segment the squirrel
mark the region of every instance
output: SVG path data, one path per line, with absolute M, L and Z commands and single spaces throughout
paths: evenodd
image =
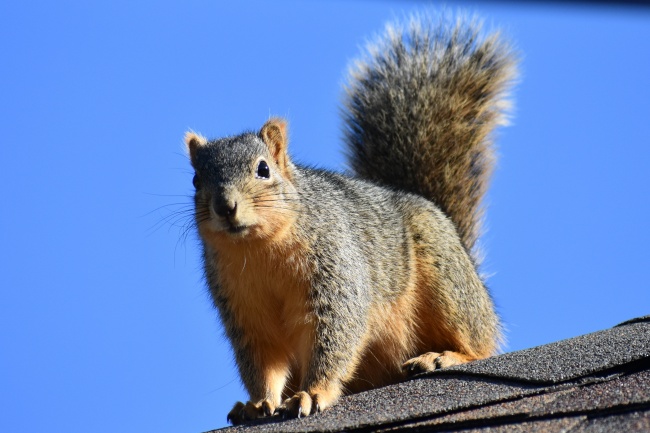
M 351 68 L 344 99 L 344 133 L 351 175 L 310 168 L 294 162 L 288 155 L 287 121 L 272 117 L 259 130 L 212 140 L 190 131 L 184 139 L 194 171 L 195 222 L 202 246 L 205 278 L 250 400 L 236 404 L 226 417 L 233 425 L 276 414 L 294 418 L 313 414 L 332 406 L 340 396 L 403 381 L 410 376 L 491 356 L 497 351 L 501 340 L 500 324 L 490 295 L 478 272 L 475 244 L 480 233 L 481 203 L 494 163 L 492 131 L 507 121 L 510 87 L 516 77 L 517 57 L 497 33 L 484 36 L 478 21 L 437 19 L 419 16 L 403 24 L 389 25 L 386 31 Z

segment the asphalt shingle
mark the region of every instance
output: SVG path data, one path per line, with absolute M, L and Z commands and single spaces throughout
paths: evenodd
M 301 419 L 284 421 L 275 417 L 244 426 L 233 427 L 225 431 L 267 432 L 404 431 L 536 431 L 650 431 L 650 315 L 629 321 L 610 329 L 534 348 L 506 354 L 425 375 L 409 381 L 345 397 L 336 405 L 320 414 Z
M 649 318 L 641 321 L 633 321 L 629 324 L 541 346 L 510 353 L 460 366 L 448 368 L 446 374 L 456 371 L 540 384 L 553 384 L 573 379 L 642 359 L 650 357 L 650 340 L 648 336 L 650 329 Z

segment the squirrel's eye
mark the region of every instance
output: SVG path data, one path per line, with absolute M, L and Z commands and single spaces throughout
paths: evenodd
M 257 178 L 265 179 L 269 179 L 270 177 L 270 170 L 268 164 L 263 160 L 261 160 L 257 166 L 256 175 Z
M 192 180 L 193 186 L 196 188 L 194 189 L 199 189 L 200 185 L 200 182 L 197 175 L 195 174 Z

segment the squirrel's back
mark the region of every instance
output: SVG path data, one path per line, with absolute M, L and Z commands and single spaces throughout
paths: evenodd
M 345 133 L 350 166 L 357 176 L 385 185 L 422 195 L 437 204 L 454 223 L 465 248 L 471 252 L 480 233 L 480 202 L 486 190 L 494 161 L 491 135 L 494 128 L 506 121 L 509 87 L 516 75 L 516 61 L 511 49 L 495 34 L 481 38 L 479 23 L 460 19 L 454 23 L 444 17 L 438 20 L 427 16 L 413 18 L 409 24 L 388 26 L 383 38 L 369 47 L 366 55 L 351 68 L 344 111 Z

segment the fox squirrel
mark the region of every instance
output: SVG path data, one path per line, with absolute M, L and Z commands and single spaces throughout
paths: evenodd
M 487 357 L 498 349 L 501 328 L 486 287 L 477 272 L 474 245 L 479 233 L 480 205 L 493 164 L 491 131 L 505 120 L 508 91 L 516 72 L 516 59 L 511 50 L 496 34 L 481 38 L 479 24 L 462 20 L 455 22 L 413 17 L 409 24 L 389 26 L 386 33 L 351 70 L 345 101 L 345 138 L 353 177 L 294 164 L 287 152 L 287 122 L 273 117 L 258 131 L 210 141 L 191 131 L 184 137 L 195 174 L 195 222 L 202 242 L 205 277 L 234 353 L 241 378 L 251 398 L 246 404 L 238 402 L 227 416 L 235 424 L 281 412 L 286 417 L 302 417 L 328 408 L 342 395 L 401 381 L 411 375 Z

